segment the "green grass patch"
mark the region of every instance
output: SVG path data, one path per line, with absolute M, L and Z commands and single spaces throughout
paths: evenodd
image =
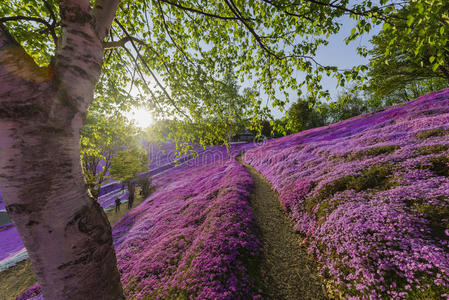
M 344 155 L 345 160 L 350 161 L 356 160 L 360 160 L 369 157 L 374 157 L 383 154 L 387 154 L 392 153 L 401 147 L 397 145 L 386 145 L 384 146 L 380 146 L 362 150 L 355 152 L 349 152 Z
M 433 154 L 448 150 L 449 149 L 449 145 L 431 145 L 427 146 L 423 146 L 418 148 L 419 153 L 422 155 L 426 155 Z
M 435 278 L 426 274 L 422 280 L 420 280 L 420 285 L 423 289 L 422 291 L 416 287 L 414 287 L 408 292 L 407 299 L 414 300 L 425 300 L 438 299 L 442 299 L 441 294 L 449 294 L 449 288 L 441 286 L 437 286 L 434 282 Z M 430 286 L 425 287 L 426 283 Z
M 379 166 L 375 165 L 367 169 L 362 171 L 362 174 L 357 176 L 353 175 L 344 176 L 326 185 L 320 189 L 317 196 L 307 198 L 305 201 L 305 208 L 308 212 L 312 212 L 313 208 L 318 204 L 320 204 L 318 211 L 319 218 L 326 215 L 326 210 L 330 207 L 329 203 L 323 201 L 328 198 L 339 192 L 353 189 L 358 192 L 372 189 L 385 190 L 393 186 L 391 175 L 392 175 L 392 169 L 390 165 L 385 165 Z
M 449 228 L 449 208 L 445 207 L 438 207 L 434 205 L 430 205 L 417 202 L 413 203 L 413 204 L 414 209 L 419 212 L 424 213 L 426 217 L 431 223 L 432 236 L 441 239 L 447 238 L 444 231 Z
M 441 155 L 441 156 L 430 158 L 429 161 L 431 164 L 427 166 L 422 167 L 428 169 L 435 173 L 436 175 L 449 177 L 449 156 L 445 155 Z
M 439 128 L 432 129 L 421 131 L 416 134 L 417 137 L 421 139 L 426 139 L 432 137 L 439 137 L 444 136 L 449 134 L 449 130 L 443 127 L 439 127 Z

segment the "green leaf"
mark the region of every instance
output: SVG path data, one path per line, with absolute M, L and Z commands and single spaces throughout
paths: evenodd
M 407 22 L 406 23 L 408 27 L 412 27 L 411 26 L 413 23 L 415 19 L 413 15 L 409 15 L 407 18 Z

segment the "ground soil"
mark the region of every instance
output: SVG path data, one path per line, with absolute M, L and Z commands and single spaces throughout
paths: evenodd
M 31 262 L 27 259 L 8 269 L 0 273 L 0 300 L 14 300 L 22 292 L 37 283 L 35 275 L 31 267 Z M 128 212 L 127 203 L 122 203 L 119 211 L 115 213 L 115 209 L 106 212 L 109 221 L 111 225 L 115 223 L 121 216 Z M 136 196 L 133 207 L 135 207 L 143 201 L 143 197 L 139 196 L 139 191 L 136 187 Z
M 264 255 L 258 267 L 259 280 L 264 292 L 264 298 L 280 300 L 327 299 L 326 290 L 317 269 L 316 263 L 307 253 L 300 236 L 293 231 L 293 224 L 285 214 L 279 201 L 277 193 L 272 190 L 269 182 L 258 172 L 251 166 L 244 164 L 245 168 L 252 176 L 254 183 L 254 189 L 250 197 L 250 203 L 259 228 L 264 249 Z

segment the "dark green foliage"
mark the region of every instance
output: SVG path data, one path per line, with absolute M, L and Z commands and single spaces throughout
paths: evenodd
M 401 102 L 410 100 L 433 91 L 439 90 L 449 86 L 449 60 L 445 48 L 447 41 L 447 22 L 441 16 L 440 10 L 447 11 L 447 1 L 437 0 L 430 5 L 421 1 L 410 1 L 408 5 L 396 11 L 397 17 L 384 24 L 383 29 L 371 41 L 373 46 L 369 53 L 371 57 L 368 73 L 369 79 L 368 88 L 372 93 L 372 106 L 382 107 Z
M 443 127 L 438 127 L 440 128 L 426 130 L 419 132 L 416 135 L 418 138 L 425 139 L 432 137 L 442 136 L 447 135 L 449 134 L 449 130 Z
M 429 162 L 432 164 L 429 166 L 425 166 L 424 168 L 428 169 L 434 172 L 436 175 L 449 177 L 449 158 L 447 155 L 444 155 L 440 156 L 429 159 Z
M 414 210 L 415 208 L 419 213 L 424 213 L 426 218 L 431 222 L 432 235 L 438 238 L 443 238 L 446 236 L 444 231 L 449 228 L 449 208 L 445 207 L 438 206 L 425 204 L 417 202 L 413 203 Z
M 313 128 L 325 125 L 325 116 L 319 113 L 314 105 L 309 104 L 310 100 L 308 101 L 300 99 L 291 106 L 287 114 L 287 127 L 291 133 L 294 133 Z
M 329 123 L 334 123 L 348 119 L 359 115 L 368 112 L 368 108 L 366 99 L 356 91 L 350 89 L 346 89 L 343 93 L 339 95 L 336 102 L 330 103 L 328 108 L 327 115 L 327 119 Z
M 384 190 L 389 188 L 393 185 L 390 179 L 392 173 L 391 166 L 387 165 L 381 166 L 373 165 L 369 169 L 362 171 L 362 175 L 350 175 L 339 178 L 332 182 L 327 184 L 318 192 L 318 196 L 306 199 L 305 205 L 307 210 L 311 211 L 315 205 L 339 192 L 353 189 L 358 192 L 370 189 L 375 189 Z M 319 210 L 320 211 L 319 215 L 324 215 L 324 211 L 328 206 L 328 204 L 323 203 Z
M 419 153 L 422 155 L 427 155 L 437 153 L 448 150 L 449 149 L 449 145 L 431 145 L 427 146 L 423 146 L 418 148 Z
M 407 299 L 413 300 L 432 299 L 441 299 L 441 295 L 448 293 L 448 289 L 440 285 L 436 285 L 434 281 L 435 280 L 431 275 L 425 274 L 420 282 L 423 289 L 423 291 L 414 286 L 411 291 L 408 292 Z
M 344 155 L 344 157 L 347 161 L 360 160 L 369 157 L 374 157 L 379 155 L 388 153 L 392 153 L 401 147 L 397 145 L 387 145 L 385 146 L 380 146 L 362 150 L 361 151 L 353 152 L 349 152 Z
M 134 178 L 138 173 L 142 173 L 148 171 L 148 167 L 149 161 L 147 154 L 144 150 L 136 147 L 133 147 L 128 149 L 120 151 L 112 158 L 110 167 L 109 169 L 110 177 L 116 180 L 120 180 L 122 182 L 128 182 Z

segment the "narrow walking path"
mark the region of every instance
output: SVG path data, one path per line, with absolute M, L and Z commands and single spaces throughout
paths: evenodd
M 260 264 L 260 268 L 259 272 L 261 283 L 265 288 L 266 298 L 280 300 L 286 299 L 291 300 L 314 299 L 327 299 L 325 291 L 316 267 L 314 262 L 308 255 L 304 246 L 301 246 L 301 240 L 298 234 L 294 233 L 291 222 L 286 216 L 283 211 L 277 195 L 272 189 L 268 181 L 252 167 L 243 163 L 239 157 L 239 161 L 243 164 L 254 180 L 254 190 L 250 198 L 250 202 L 256 221 L 261 233 L 261 238 L 264 249 L 264 256 Z

